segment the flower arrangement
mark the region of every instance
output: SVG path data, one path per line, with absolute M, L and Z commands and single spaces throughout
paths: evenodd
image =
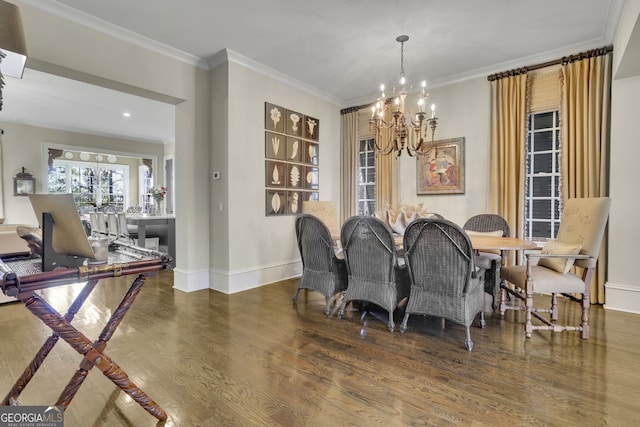
M 162 202 L 164 198 L 167 193 L 167 188 L 163 186 L 153 186 L 149 191 L 155 202 L 158 203 Z

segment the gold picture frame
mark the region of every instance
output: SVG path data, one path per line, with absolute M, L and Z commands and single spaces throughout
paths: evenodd
M 432 149 L 426 154 L 417 156 L 416 171 L 416 189 L 418 195 L 449 194 L 464 194 L 465 190 L 465 137 L 459 137 L 450 139 L 434 141 Z

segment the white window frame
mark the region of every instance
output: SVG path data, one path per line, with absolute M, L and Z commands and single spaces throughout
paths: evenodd
M 357 209 L 357 214 L 362 215 L 373 215 L 377 209 L 376 202 L 376 181 L 377 177 L 376 160 L 374 145 L 374 138 L 369 138 L 367 139 L 363 139 L 359 141 L 358 150 L 358 181 L 356 197 Z M 362 179 L 363 175 L 362 172 L 368 169 L 373 169 L 374 173 L 374 180 L 366 182 Z M 373 153 L 373 164 L 360 165 L 360 159 L 363 153 L 367 159 L 370 153 Z M 374 206 L 373 212 L 369 212 L 365 207 L 364 211 L 359 210 L 361 202 L 364 202 L 365 206 L 369 206 L 369 202 L 373 202 Z M 373 199 L 366 198 L 367 191 L 366 192 L 366 187 L 373 187 Z M 364 141 L 366 147 L 364 151 L 359 150 Z M 360 198 L 361 191 L 365 186 L 363 193 L 365 198 Z M 370 174 L 366 174 L 367 177 L 371 176 Z
M 84 168 L 97 167 L 98 178 L 101 171 L 106 169 L 120 171 L 123 177 L 123 208 L 126 209 L 129 205 L 129 165 L 111 164 L 106 163 L 102 164 L 95 164 L 88 162 L 76 161 L 72 160 L 56 159 L 56 165 L 64 166 L 66 171 L 65 186 L 66 184 L 66 193 L 72 193 L 71 170 L 73 167 Z M 101 187 L 98 182 L 96 194 L 96 201 L 102 201 Z M 46 191 L 49 192 L 48 179 L 46 180 Z
M 529 114 L 529 123 L 527 131 L 527 160 L 525 194 L 525 226 L 524 237 L 528 239 L 537 240 L 545 240 L 554 239 L 560 222 L 561 207 L 562 197 L 560 183 L 561 173 L 560 154 L 560 141 L 559 110 L 548 111 Z M 535 177 L 550 177 L 552 183 L 549 196 L 542 196 L 533 197 L 533 181 Z M 551 150 L 537 151 L 531 151 L 534 146 L 535 135 L 544 132 L 552 132 L 552 145 Z M 534 218 L 533 212 L 532 202 L 536 200 L 550 200 L 551 204 L 550 214 L 550 218 Z M 550 154 L 552 159 L 552 170 L 549 172 L 542 172 L 534 173 L 535 167 L 535 157 L 540 154 Z M 552 126 L 540 129 L 532 129 L 535 118 L 538 115 L 552 113 L 553 117 Z M 533 235 L 533 222 L 546 222 L 551 224 L 551 233 L 547 236 L 541 236 Z

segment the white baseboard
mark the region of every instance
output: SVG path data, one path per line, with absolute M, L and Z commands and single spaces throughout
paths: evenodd
M 209 273 L 207 270 L 199 271 L 190 271 L 188 272 L 177 268 L 173 270 L 174 278 L 174 289 L 186 292 L 191 292 L 210 288 L 209 287 Z
M 626 285 L 621 285 L 608 282 L 605 285 L 606 302 L 603 308 L 610 310 L 614 310 L 632 313 L 636 314 L 640 314 L 640 287 L 634 287 Z
M 227 272 L 229 271 L 211 270 L 211 283 L 210 288 L 214 290 L 229 294 L 251 289 L 279 281 L 300 276 L 302 269 L 302 264 L 300 260 L 295 261 L 288 261 L 281 263 L 241 270 Z

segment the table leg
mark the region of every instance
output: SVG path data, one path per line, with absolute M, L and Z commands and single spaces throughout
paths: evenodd
M 3 400 L 0 405 L 9 405 L 12 399 L 16 400 L 37 371 L 50 352 L 58 341 L 59 336 L 54 332 L 45 342 L 36 354 L 31 362 L 14 385 L 10 391 Z M 65 314 L 64 319 L 69 322 L 73 319 L 96 285 L 99 280 L 90 280 L 83 288 Z
M 80 366 L 61 394 L 56 405 L 67 407 L 86 377 L 90 368 L 95 365 L 115 384 L 151 414 L 160 420 L 166 420 L 167 416 L 163 409 L 158 405 L 136 385 L 132 382 L 124 371 L 103 352 L 104 347 L 115 331 L 123 317 L 138 294 L 145 280 L 144 275 L 139 275 L 134 281 L 109 320 L 103 329 L 97 342 L 93 343 L 65 319 L 52 307 L 44 300 L 35 294 L 24 301 L 26 307 L 80 354 L 84 356 Z
M 144 222 L 140 221 L 137 226 L 138 242 L 138 246 L 141 247 L 146 248 L 146 226 Z
M 167 223 L 168 248 L 168 252 L 172 259 L 171 262 L 171 266 L 174 267 L 176 266 L 176 250 L 175 243 L 176 245 L 175 232 L 175 221 L 170 219 Z

